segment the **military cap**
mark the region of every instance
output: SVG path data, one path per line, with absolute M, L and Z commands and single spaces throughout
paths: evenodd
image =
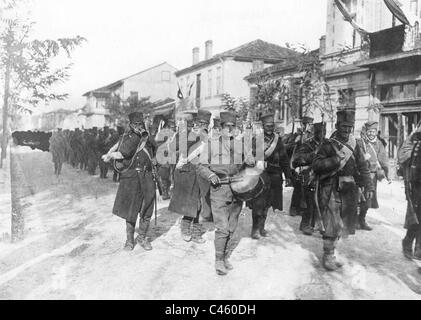
M 260 118 L 263 124 L 264 125 L 268 123 L 275 123 L 274 115 L 275 116 L 273 113 L 268 113 L 263 115 L 262 114 L 261 118 Z
M 340 123 L 349 125 L 354 126 L 355 124 L 355 110 L 341 110 L 337 112 L 337 123 Z
M 144 120 L 143 113 L 139 112 L 134 112 L 130 114 L 129 115 L 129 120 L 131 123 L 142 122 L 143 124 Z
M 326 131 L 326 122 L 319 122 L 321 123 L 316 123 L 313 125 L 314 129 L 314 134 L 317 135 L 321 133 Z
M 305 124 L 313 124 L 314 120 L 314 118 L 308 116 L 304 116 L 302 119 L 302 123 Z
M 223 125 L 227 123 L 231 123 L 235 125 L 236 123 L 236 114 L 232 112 L 221 112 L 220 114 L 221 124 Z
M 214 118 L 213 121 L 213 127 L 216 128 L 220 128 L 221 126 L 221 119 L 219 118 Z
M 367 131 L 372 130 L 376 130 L 377 132 L 379 123 L 374 121 L 370 121 L 366 123 L 365 122 L 365 127 Z
M 204 121 L 208 123 L 210 123 L 210 120 L 212 116 L 212 113 L 208 111 L 204 110 L 199 110 L 197 116 L 197 120 L 200 121 Z

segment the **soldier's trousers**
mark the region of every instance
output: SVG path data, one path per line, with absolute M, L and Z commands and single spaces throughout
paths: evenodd
M 301 230 L 307 226 L 314 227 L 315 221 L 314 217 L 314 213 L 316 209 L 315 198 L 315 192 L 311 190 L 308 188 L 303 188 L 304 196 L 306 203 L 306 207 L 302 212 L 302 219 L 300 227 Z
M 217 261 L 222 261 L 230 256 L 238 243 L 233 237 L 238 225 L 238 221 L 242 208 L 242 202 L 235 199 L 229 185 L 222 185 L 218 187 L 211 187 L 210 195 L 212 211 L 216 230 L 215 233 L 215 256 Z
M 355 227 L 357 214 L 358 198 L 358 187 L 354 184 L 350 184 L 346 190 L 338 191 L 338 187 L 337 183 L 329 183 L 320 186 L 319 203 L 324 225 L 326 230 L 324 234 L 324 237 L 335 239 L 344 236 L 355 234 Z
M 162 165 L 164 166 L 160 166 L 158 170 L 158 174 L 160 178 L 162 183 L 163 195 L 164 197 L 168 197 L 171 183 L 170 178 L 171 170 L 169 165 Z
M 106 163 L 101 159 L 99 161 L 100 177 L 100 178 L 105 179 L 107 178 L 108 168 L 108 164 Z

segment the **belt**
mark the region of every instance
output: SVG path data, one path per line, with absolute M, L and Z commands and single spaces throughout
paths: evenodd
M 230 174 L 226 175 L 228 174 L 215 173 L 218 177 L 218 178 L 222 179 L 231 178 L 235 176 L 236 175 L 228 175 Z
M 134 169 L 138 172 L 152 172 L 152 169 L 148 168 L 136 168 Z

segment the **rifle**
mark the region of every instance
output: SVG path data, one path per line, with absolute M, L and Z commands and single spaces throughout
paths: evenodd
M 316 230 L 319 230 L 322 234 L 326 232 L 325 225 L 324 227 L 323 219 L 321 213 L 319 204 L 318 199 L 319 188 L 320 180 L 318 176 L 317 175 L 314 179 L 315 186 L 314 199 L 316 208 L 315 212 L 316 218 L 315 224 L 316 222 L 317 226 Z
M 154 208 L 155 206 L 154 214 L 155 212 L 155 226 L 157 226 L 157 203 L 156 190 L 158 190 L 160 196 L 162 196 L 162 187 L 157 172 L 157 167 L 152 162 L 152 175 L 155 187 Z

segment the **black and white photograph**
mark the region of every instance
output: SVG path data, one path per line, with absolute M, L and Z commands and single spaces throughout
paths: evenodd
M 0 300 L 96 300 L 167 301 L 159 309 L 160 315 L 193 318 L 260 314 L 259 301 L 334 300 L 421 300 L 421 0 L 160 0 L 0 0 Z M 209 302 L 207 309 L 188 305 L 188 301 Z

